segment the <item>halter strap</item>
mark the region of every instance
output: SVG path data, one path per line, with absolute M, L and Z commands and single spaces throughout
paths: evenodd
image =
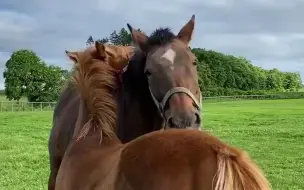
M 197 100 L 190 90 L 184 87 L 174 87 L 172 88 L 166 93 L 161 102 L 158 101 L 153 94 L 149 86 L 149 90 L 153 100 L 157 107 L 162 117 L 166 120 L 166 118 L 164 114 L 164 109 L 168 101 L 173 94 L 178 93 L 184 93 L 188 95 L 194 102 L 196 107 L 197 107 L 198 111 L 201 111 L 202 107 L 202 96 L 200 93 L 200 99 L 198 102 Z

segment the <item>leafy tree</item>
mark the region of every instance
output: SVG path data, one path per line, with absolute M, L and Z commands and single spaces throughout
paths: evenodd
M 284 73 L 283 74 L 283 88 L 290 91 L 294 91 L 300 88 L 301 88 L 301 78 L 299 74 L 300 73 L 294 73 L 286 72 Z
M 8 99 L 10 100 L 14 99 L 15 100 L 20 100 L 20 99 L 26 92 L 26 86 L 29 82 L 33 80 L 33 73 L 38 72 L 40 68 L 40 64 L 41 60 L 40 59 L 33 51 L 29 50 L 28 50 L 23 49 L 16 51 L 12 54 L 10 59 L 5 64 L 6 68 L 3 74 L 3 76 L 5 80 L 5 93 Z
M 6 69 L 3 75 L 5 79 L 5 93 L 8 99 L 13 100 L 11 99 L 20 100 L 21 96 L 26 96 L 28 100 L 33 102 L 50 101 L 56 101 L 59 96 L 59 93 L 64 81 L 65 81 L 68 76 L 68 71 L 64 70 L 59 67 L 53 66 L 47 66 L 33 51 L 29 50 L 18 50 L 12 54 L 11 58 L 6 62 Z
M 268 72 L 266 81 L 266 85 L 269 90 L 273 89 L 276 90 L 282 90 L 283 88 L 283 79 L 282 75 L 278 69 L 273 69 L 269 71 Z
M 127 30 L 125 28 L 121 28 L 119 32 L 118 32 L 115 30 L 111 33 L 109 37 L 101 38 L 103 39 L 98 39 L 97 41 L 104 43 L 110 43 L 116 45 L 126 45 L 124 46 L 130 45 L 132 44 L 132 40 L 131 33 Z M 139 28 L 138 31 L 141 31 Z
M 295 73 L 287 72 L 288 73 L 281 72 L 277 69 L 265 70 L 259 67 L 253 65 L 250 61 L 243 57 L 237 57 L 230 55 L 226 55 L 219 52 L 197 48 L 193 48 L 192 51 L 196 56 L 199 62 L 198 65 L 199 82 L 201 89 L 206 96 L 230 95 L 243 94 L 259 94 L 263 92 L 270 91 L 295 90 L 301 88 L 301 79 L 299 73 Z
M 61 89 L 68 76 L 68 72 L 66 70 L 62 70 L 60 67 L 52 65 L 48 66 L 44 63 L 42 64 L 41 65 L 41 70 L 39 70 L 43 72 L 35 73 L 35 75 L 36 75 L 33 81 L 30 82 L 27 87 L 28 91 L 27 92 L 27 97 L 29 101 L 34 102 L 43 102 L 56 101 L 58 98 L 60 94 Z
M 120 44 L 118 45 L 125 45 L 125 46 L 133 44 L 132 43 L 132 37 L 130 33 L 124 28 L 122 28 L 119 33 L 118 35 L 120 40 Z
M 124 28 L 122 28 L 119 32 L 118 34 L 115 29 L 110 35 L 109 39 L 112 44 L 117 45 L 131 45 L 132 41 L 132 38 L 130 33 Z

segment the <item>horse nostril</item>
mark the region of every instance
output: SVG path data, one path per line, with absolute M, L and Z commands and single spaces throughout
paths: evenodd
M 184 127 L 180 121 L 176 118 L 172 117 L 170 117 L 167 122 L 169 127 L 169 128 L 173 128 L 177 129 L 184 128 Z
M 174 128 L 173 118 L 171 117 L 170 117 L 167 122 L 170 128 Z
M 199 113 L 195 113 L 195 118 L 196 116 L 195 121 L 195 123 L 198 124 L 202 123 L 201 122 L 201 118 Z

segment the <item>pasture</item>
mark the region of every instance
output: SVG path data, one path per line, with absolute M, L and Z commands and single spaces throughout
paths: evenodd
M 245 149 L 259 164 L 266 174 L 272 185 L 274 190 L 295 190 L 304 189 L 304 146 L 303 142 L 304 136 L 304 99 L 290 100 L 250 100 L 219 102 L 206 102 L 204 105 L 204 127 L 209 131 L 223 140 L 229 143 Z M 47 183 L 49 171 L 47 142 L 52 120 L 52 112 L 2 112 L 0 118 L 0 188 L 7 190 L 27 189 L 31 190 L 38 189 L 47 189 Z

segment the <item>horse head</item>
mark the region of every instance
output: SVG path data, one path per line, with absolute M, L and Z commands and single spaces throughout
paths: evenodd
M 129 65 L 130 70 L 135 67 L 134 64 L 137 64 L 136 68 L 140 68 L 141 72 L 136 80 L 141 80 L 142 88 L 148 88 L 150 98 L 156 106 L 162 118 L 164 119 L 166 128 L 192 128 L 199 129 L 201 122 L 201 106 L 202 100 L 198 80 L 197 64 L 195 55 L 190 51 L 189 44 L 192 38 L 195 22 L 195 15 L 182 27 L 177 35 L 174 35 L 169 28 L 161 28 L 156 30 L 148 37 L 142 32 L 132 28 L 130 24 L 127 24 L 132 36 L 133 41 L 137 45 L 141 52 L 134 55 L 144 54 L 144 58 L 139 61 L 131 61 Z

